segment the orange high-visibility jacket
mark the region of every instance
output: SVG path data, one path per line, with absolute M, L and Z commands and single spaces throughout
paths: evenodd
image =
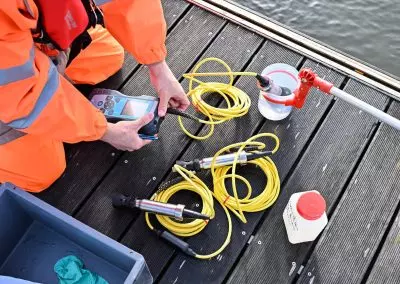
M 92 106 L 82 94 L 58 72 L 51 60 L 35 46 L 31 32 L 37 25 L 39 14 L 38 8 L 33 0 L 8 0 L 0 2 L 0 144 L 13 140 L 12 129 L 70 143 L 96 140 L 102 137 L 106 128 L 106 121 L 104 115 Z M 164 60 L 166 55 L 165 39 L 166 35 L 166 25 L 160 0 L 94 0 L 102 8 L 106 27 L 116 40 L 142 64 L 150 64 Z

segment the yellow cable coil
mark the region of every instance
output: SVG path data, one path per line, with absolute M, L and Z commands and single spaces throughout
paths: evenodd
M 178 183 L 162 191 L 155 193 L 151 198 L 151 200 L 167 203 L 172 196 L 179 191 L 184 190 L 189 190 L 196 193 L 201 197 L 203 205 L 201 213 L 209 216 L 212 220 L 215 216 L 213 197 L 213 192 L 209 190 L 206 184 L 202 181 L 193 173 L 178 165 L 174 165 L 174 169 L 184 178 L 184 181 Z M 159 215 L 155 215 L 160 224 L 169 230 L 173 234 L 183 237 L 187 237 L 195 235 L 202 231 L 208 223 L 208 221 L 199 219 L 186 223 L 176 221 L 170 217 Z M 226 214 L 228 222 L 228 233 L 225 241 L 221 247 L 216 251 L 207 255 L 196 255 L 196 258 L 204 259 L 208 259 L 218 255 L 219 253 L 223 251 L 230 241 L 232 230 L 232 224 L 230 215 L 226 207 L 222 206 Z M 146 211 L 145 216 L 146 222 L 150 229 L 154 230 L 154 228 L 150 221 L 149 215 Z
M 276 135 L 268 133 L 262 133 L 252 137 L 244 142 L 233 144 L 223 148 L 214 155 L 211 168 L 213 178 L 214 188 L 213 192 L 193 173 L 178 165 L 174 165 L 174 168 L 185 180 L 176 184 L 164 190 L 155 193 L 151 198 L 151 200 L 162 202 L 167 202 L 177 192 L 183 190 L 189 190 L 196 193 L 201 197 L 203 205 L 201 213 L 208 215 L 212 220 L 215 216 L 213 197 L 220 203 L 227 217 L 228 223 L 228 232 L 225 240 L 221 247 L 214 252 L 207 255 L 196 255 L 197 258 L 204 259 L 208 259 L 216 256 L 221 253 L 230 242 L 232 231 L 232 223 L 228 208 L 243 222 L 247 222 L 243 212 L 255 212 L 264 210 L 272 205 L 276 200 L 280 191 L 280 183 L 278 171 L 273 161 L 268 157 L 264 157 L 248 162 L 258 166 L 265 174 L 267 178 L 267 183 L 264 189 L 258 196 L 251 198 L 253 190 L 248 180 L 236 173 L 236 167 L 238 154 L 232 166 L 215 167 L 215 162 L 218 156 L 235 147 L 239 147 L 237 153 L 241 152 L 247 146 L 258 146 L 258 150 L 263 150 L 267 146 L 263 143 L 255 140 L 262 137 L 270 137 L 277 143 L 271 153 L 275 153 L 279 147 L 279 140 Z M 186 223 L 176 221 L 166 216 L 156 215 L 158 221 L 173 234 L 183 237 L 187 237 L 195 235 L 202 231 L 206 226 L 208 222 L 204 220 L 196 220 Z M 239 200 L 236 186 L 236 178 L 245 183 L 247 187 L 247 195 Z M 224 180 L 231 177 L 234 196 L 230 196 L 225 187 Z M 153 230 L 154 228 L 150 221 L 149 214 L 145 213 L 145 218 L 149 228 Z M 230 169 L 232 174 L 227 174 Z
M 192 73 L 184 74 L 183 77 L 189 80 L 189 91 L 187 95 L 196 109 L 208 118 L 209 120 L 199 119 L 199 122 L 210 126 L 209 132 L 203 136 L 197 136 L 189 132 L 184 125 L 181 117 L 178 117 L 179 124 L 183 132 L 191 138 L 199 140 L 204 140 L 208 138 L 213 134 L 215 125 L 247 114 L 251 105 L 251 101 L 248 95 L 243 91 L 233 86 L 234 76 L 240 75 L 243 76 L 256 76 L 258 73 L 250 72 L 232 72 L 231 68 L 223 60 L 216 58 L 207 58 L 200 61 L 193 69 Z M 214 61 L 220 64 L 226 68 L 227 72 L 205 73 L 196 73 L 199 68 L 208 61 Z M 224 100 L 227 106 L 226 108 L 218 108 L 208 104 L 203 100 L 202 96 L 211 93 L 218 93 Z M 204 82 L 194 77 L 203 77 L 206 76 L 229 76 L 229 83 L 213 82 Z M 193 89 L 193 83 L 199 84 Z
M 253 191 L 249 181 L 241 175 L 236 174 L 238 154 L 237 154 L 233 166 L 215 167 L 215 159 L 220 155 L 235 147 L 240 147 L 237 153 L 242 152 L 246 146 L 258 146 L 258 150 L 263 150 L 266 146 L 263 142 L 254 141 L 262 137 L 271 137 L 276 143 L 272 153 L 273 154 L 279 149 L 279 140 L 276 135 L 269 133 L 261 133 L 252 137 L 245 142 L 237 143 L 225 147 L 217 152 L 214 157 L 211 168 L 211 172 L 213 177 L 214 191 L 216 199 L 234 213 L 242 222 L 246 223 L 247 221 L 243 212 L 256 212 L 264 210 L 271 206 L 276 200 L 280 192 L 280 180 L 278 171 L 272 159 L 266 156 L 247 162 L 250 164 L 254 164 L 260 168 L 264 173 L 267 179 L 267 182 L 262 192 L 257 197 L 251 197 Z M 239 199 L 236 185 L 237 179 L 243 182 L 247 188 L 247 193 L 245 197 Z M 225 186 L 225 180 L 230 177 L 232 181 L 232 186 L 233 196 L 231 196 Z M 231 170 L 230 174 L 227 173 Z

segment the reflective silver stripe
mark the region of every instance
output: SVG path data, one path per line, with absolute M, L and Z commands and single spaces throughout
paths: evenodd
M 98 6 L 105 4 L 114 0 L 93 0 L 94 3 Z
M 26 7 L 29 14 L 34 18 L 35 15 L 34 14 L 28 2 L 28 0 L 24 0 L 24 3 Z
M 8 126 L 2 122 L 0 120 L 0 145 L 2 145 L 12 141 L 16 139 L 25 135 L 25 133 L 18 131 Z
M 0 86 L 1 86 L 14 82 L 21 80 L 26 79 L 34 75 L 34 47 L 32 47 L 30 51 L 29 59 L 23 64 L 21 65 L 8 68 L 4 69 L 0 69 Z
M 18 119 L 8 123 L 8 126 L 18 129 L 23 129 L 29 127 L 35 120 L 46 106 L 56 92 L 58 88 L 59 84 L 59 74 L 54 64 L 50 60 L 50 68 L 49 68 L 47 81 L 33 109 L 30 114 L 25 117 Z

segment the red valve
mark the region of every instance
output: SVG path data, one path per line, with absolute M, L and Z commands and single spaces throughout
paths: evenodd
M 295 96 L 293 105 L 298 108 L 302 108 L 304 104 L 309 91 L 311 87 L 315 87 L 325 93 L 329 94 L 333 84 L 322 79 L 315 74 L 309 67 L 304 69 L 300 70 L 299 74 L 300 84 L 299 88 L 294 91 Z
M 294 106 L 297 108 L 302 108 L 306 100 L 306 98 L 311 88 L 314 87 L 318 89 L 327 94 L 330 94 L 330 91 L 333 86 L 333 84 L 321 78 L 309 68 L 301 69 L 298 75 L 300 82 L 299 88 L 294 91 L 294 97 L 291 98 L 284 101 L 279 101 L 274 99 L 270 97 L 266 94 L 263 95 L 267 100 L 273 103 L 279 104 L 283 104 L 287 106 Z
M 307 68 L 307 69 L 301 69 L 298 75 L 300 80 L 300 84 L 299 88 L 294 91 L 295 96 L 293 105 L 298 108 L 302 108 L 304 104 L 309 91 L 311 87 L 312 87 L 317 76 L 312 70 Z

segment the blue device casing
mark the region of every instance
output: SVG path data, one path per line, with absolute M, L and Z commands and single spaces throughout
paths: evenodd
M 154 140 L 158 139 L 156 135 L 159 131 L 159 128 L 164 118 L 158 116 L 158 109 L 159 99 L 151 96 L 127 96 L 115 90 L 96 88 L 90 94 L 90 100 L 92 104 L 103 112 L 107 120 L 111 122 L 115 122 L 125 120 L 137 120 L 149 112 L 153 112 L 154 116 L 153 120 L 149 123 L 141 128 L 138 132 L 142 139 L 150 140 Z M 134 107 L 129 109 L 129 114 L 124 110 L 128 108 L 129 101 L 133 103 Z

